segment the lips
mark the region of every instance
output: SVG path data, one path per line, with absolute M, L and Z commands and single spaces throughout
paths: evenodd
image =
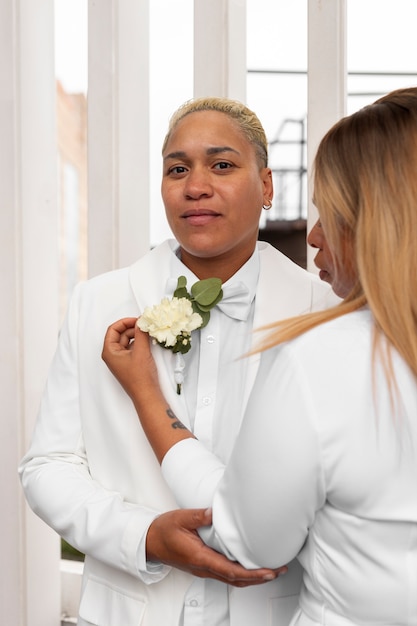
M 319 277 L 322 281 L 327 282 L 331 282 L 331 277 L 328 271 L 320 266 L 320 263 L 317 262 L 317 256 L 314 260 L 314 264 L 315 264 L 319 271 Z
M 322 269 L 319 272 L 319 277 L 322 281 L 330 283 L 331 281 L 331 277 L 329 273 L 326 270 Z
M 181 218 L 186 220 L 190 224 L 195 226 L 199 226 L 204 225 L 220 217 L 220 214 L 216 212 L 211 210 L 204 209 L 198 210 L 195 209 L 184 212 L 181 216 Z

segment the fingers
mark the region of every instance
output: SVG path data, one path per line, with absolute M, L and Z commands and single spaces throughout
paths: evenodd
M 271 581 L 287 571 L 287 568 L 280 568 L 275 570 L 266 568 L 251 569 L 247 569 L 238 563 L 230 560 L 225 556 L 206 546 L 202 546 L 200 552 L 197 548 L 195 552 L 195 562 L 190 564 L 193 575 L 204 578 L 212 578 L 236 587 L 240 587 L 256 585 Z
M 149 345 L 150 335 L 146 332 L 141 330 L 137 324 L 135 324 L 134 329 L 134 338 L 142 347 L 147 346 Z
M 230 560 L 223 555 L 213 550 L 207 546 L 203 546 L 199 558 L 199 565 L 195 565 L 194 575 L 201 577 L 211 577 L 231 585 L 240 587 L 264 583 L 273 580 L 281 574 L 286 573 L 287 569 L 286 567 L 274 569 L 267 568 L 247 569 L 238 563 Z
M 104 340 L 104 347 L 103 354 L 108 349 L 113 351 L 127 348 L 134 337 L 137 318 L 124 318 L 115 322 L 109 326 L 106 332 Z
M 115 322 L 108 327 L 105 337 L 105 341 L 108 342 L 118 341 L 120 336 L 127 332 L 131 332 L 134 334 L 135 325 L 136 325 L 137 318 L 124 318 Z
M 260 568 L 252 570 L 248 570 L 238 563 L 230 560 L 225 556 L 213 550 L 204 544 L 202 544 L 201 549 L 199 566 L 197 563 L 193 574 L 200 577 L 211 577 L 222 581 L 232 585 L 241 587 L 250 585 L 261 584 L 274 579 L 281 574 L 285 574 L 288 571 L 286 566 L 274 570 L 267 568 Z M 212 521 L 212 508 L 204 509 L 184 510 L 183 513 L 192 517 L 189 521 L 189 528 L 195 530 L 203 526 L 211 525 Z
M 197 534 L 196 529 L 211 522 L 211 509 L 190 509 L 167 512 L 156 518 L 149 528 L 147 538 L 147 558 L 153 560 L 160 561 L 201 578 L 211 578 L 238 587 L 261 584 L 272 580 L 286 571 L 286 567 L 274 569 L 261 568 L 254 570 L 248 570 L 238 563 L 230 560 L 225 556 L 205 545 Z
M 123 318 L 118 320 L 110 325 L 107 332 L 110 333 L 114 331 L 115 332 L 120 334 L 129 329 L 134 329 L 135 325 L 136 325 L 137 317 L 129 317 Z
M 149 346 L 149 337 L 147 333 L 142 332 L 136 324 L 137 318 L 130 317 L 120 319 L 109 326 L 106 332 L 104 340 L 103 356 L 104 360 L 110 351 L 111 353 L 124 351 L 133 347 L 133 340 L 137 340 L 143 350 Z
M 134 340 L 135 334 L 135 328 L 133 327 L 134 328 L 129 328 L 120 335 L 120 344 L 123 348 L 127 348 L 132 345 L 131 344 L 133 338 Z
M 196 530 L 201 527 L 211 525 L 212 521 L 212 511 L 209 507 L 209 509 L 178 509 L 178 515 L 182 517 L 181 521 L 184 527 L 188 528 L 190 530 Z

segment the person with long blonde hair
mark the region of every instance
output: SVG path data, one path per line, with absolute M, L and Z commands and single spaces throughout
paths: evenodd
M 314 246 L 314 230 L 321 227 L 326 234 L 327 247 L 331 248 L 335 274 L 330 281 L 334 290 L 345 299 L 339 307 L 299 318 L 293 324 L 286 322 L 270 325 L 277 330 L 269 335 L 265 347 L 291 338 L 320 323 L 368 305 L 375 319 L 373 331 L 376 343 L 385 338 L 402 356 L 417 376 L 417 291 L 416 286 L 417 252 L 416 240 L 417 226 L 417 92 L 415 88 L 394 91 L 335 125 L 322 140 L 315 158 L 314 200 L 320 211 L 320 222 L 310 234 L 310 243 Z M 338 286 L 338 274 L 350 274 L 345 286 Z
M 416 87 L 394 91 L 334 125 L 320 143 L 314 163 L 314 199 L 320 218 L 309 234 L 309 243 L 318 250 L 315 259 L 322 280 L 329 282 L 342 301 L 332 308 L 268 325 L 261 346 L 261 362 L 240 432 L 227 468 L 192 435 L 175 416 L 161 393 L 145 334 L 129 318 L 110 325 L 104 344 L 103 359 L 130 396 L 167 481 L 182 507 L 211 506 L 213 524 L 200 534 L 212 546 L 249 568 L 282 566 L 296 556 L 303 567 L 303 583 L 299 604 L 291 620 L 292 626 L 417 625 L 417 95 Z M 275 623 L 273 603 L 268 620 L 258 619 L 257 626 Z

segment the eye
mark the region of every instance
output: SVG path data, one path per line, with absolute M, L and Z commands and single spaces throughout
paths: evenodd
M 232 168 L 233 166 L 231 163 L 222 161 L 217 163 L 214 166 L 215 169 L 219 169 L 222 170 Z
M 169 175 L 171 174 L 176 175 L 180 175 L 186 172 L 187 172 L 187 168 L 185 166 L 181 165 L 175 165 L 177 166 L 170 167 L 168 170 L 167 174 Z

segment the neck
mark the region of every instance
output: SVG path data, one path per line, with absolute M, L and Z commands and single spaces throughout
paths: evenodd
M 253 251 L 243 257 L 241 256 L 234 258 L 229 256 L 207 257 L 196 257 L 190 254 L 181 247 L 180 252 L 181 261 L 201 280 L 213 277 L 220 278 L 223 284 L 234 275 L 249 259 L 252 255 Z

